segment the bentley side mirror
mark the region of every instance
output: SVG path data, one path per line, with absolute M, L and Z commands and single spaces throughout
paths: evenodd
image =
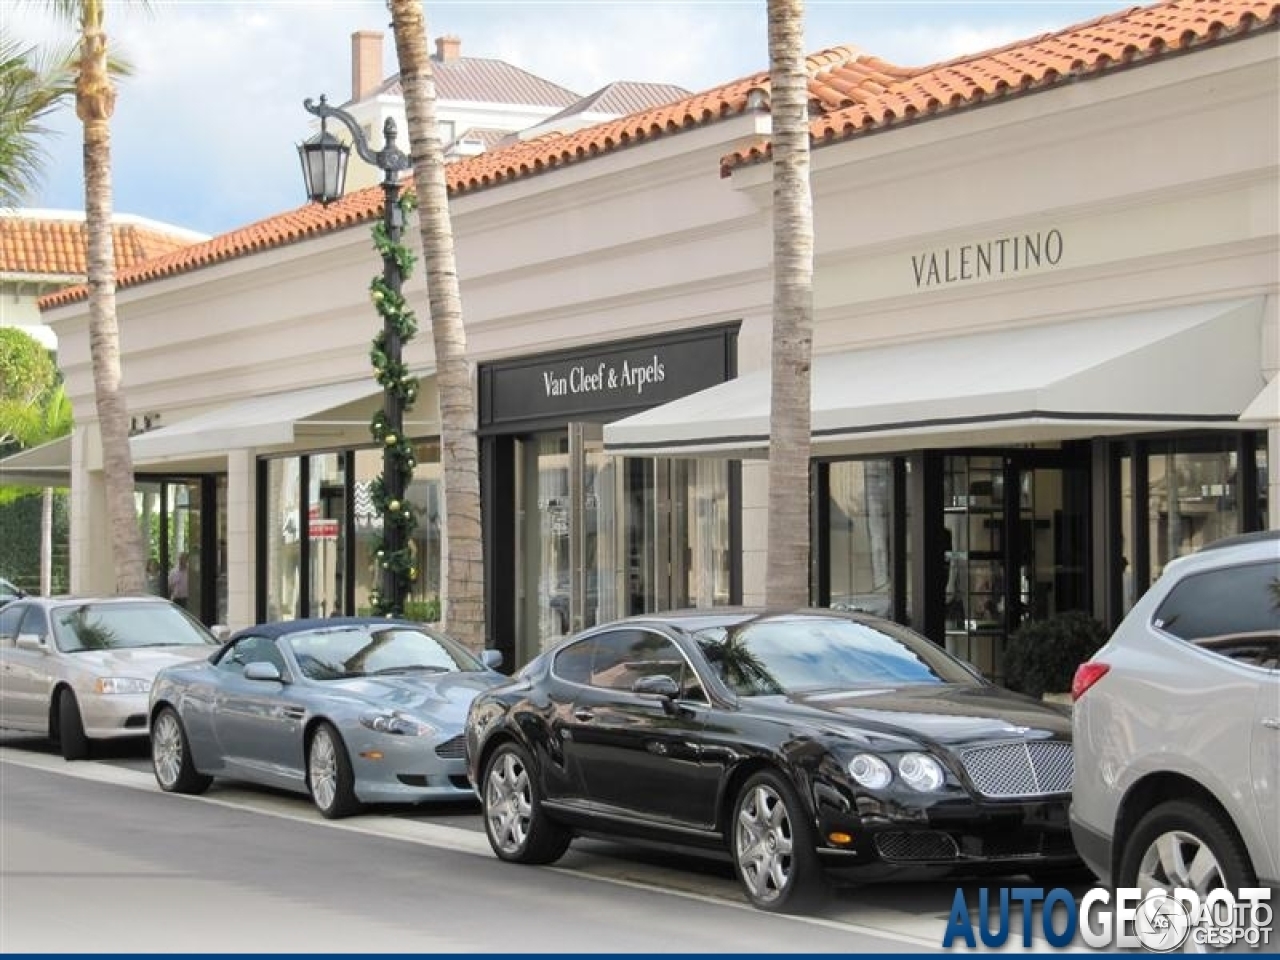
M 504 657 L 501 651 L 494 649 L 486 649 L 482 651 L 481 658 L 482 663 L 488 668 L 496 670 L 502 665 Z
M 632 692 L 640 694 L 656 696 L 662 698 L 664 710 L 669 713 L 675 712 L 675 702 L 679 695 L 679 687 L 675 680 L 667 675 L 657 674 L 638 679 L 632 686 Z

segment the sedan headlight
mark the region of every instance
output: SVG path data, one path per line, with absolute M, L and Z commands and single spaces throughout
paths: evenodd
M 851 775 L 858 784 L 869 789 L 880 789 L 888 785 L 892 778 L 892 773 L 888 764 L 878 756 L 863 753 L 856 755 L 849 763 L 848 768 Z
M 148 679 L 125 677 L 105 677 L 96 679 L 94 686 L 94 693 L 113 695 L 118 694 L 149 694 L 153 682 Z
M 921 792 L 932 792 L 941 788 L 945 779 L 944 771 L 939 763 L 931 756 L 921 753 L 908 753 L 900 757 L 897 764 L 900 777 L 910 787 Z
M 361 724 L 377 732 L 395 735 L 412 736 L 427 736 L 438 732 L 431 725 L 399 712 L 373 712 L 364 714 L 360 719 Z

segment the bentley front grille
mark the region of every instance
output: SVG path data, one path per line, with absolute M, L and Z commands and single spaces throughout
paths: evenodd
M 1071 743 L 1060 741 L 1014 741 L 975 746 L 959 751 L 965 770 L 979 794 L 991 798 L 1033 797 L 1071 792 L 1073 777 L 1073 752 Z

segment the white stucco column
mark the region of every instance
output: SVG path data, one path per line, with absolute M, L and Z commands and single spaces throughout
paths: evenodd
M 226 497 L 227 537 L 226 548 L 227 578 L 227 604 L 225 621 L 234 631 L 256 623 L 254 586 L 255 550 L 256 487 L 255 477 L 256 459 L 254 449 L 229 451 L 227 458 L 227 484 Z
M 768 461 L 761 459 L 742 460 L 742 570 L 743 604 L 748 606 L 763 605 L 765 600 L 768 511 Z
M 70 589 L 72 593 L 82 595 L 114 594 L 116 582 L 114 548 L 107 520 L 105 483 L 98 446 L 96 421 L 74 427 L 71 440 L 71 474 L 69 556 L 70 564 Z

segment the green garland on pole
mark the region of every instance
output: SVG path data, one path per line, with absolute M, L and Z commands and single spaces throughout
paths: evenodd
M 379 570 L 388 570 L 399 583 L 401 596 L 407 596 L 417 576 L 416 561 L 412 548 L 411 532 L 417 524 L 416 512 L 406 498 L 394 499 L 387 494 L 388 471 L 397 470 L 401 479 L 400 489 L 408 490 L 416 463 L 413 445 L 406 437 L 392 432 L 385 412 L 380 410 L 371 419 L 370 432 L 385 454 L 383 475 L 371 484 L 371 502 L 381 515 L 383 535 L 376 538 L 373 547 Z M 418 381 L 403 362 L 391 362 L 386 349 L 387 329 L 395 330 L 402 347 L 417 334 L 417 322 L 403 295 L 391 289 L 379 274 L 370 284 L 371 299 L 383 322 L 383 327 L 371 342 L 370 355 L 376 381 L 386 393 L 397 397 L 405 413 L 412 408 L 418 393 Z M 394 261 L 400 273 L 402 283 L 410 275 L 417 257 L 406 244 L 391 241 L 384 222 L 380 221 L 372 229 L 374 245 L 383 258 Z M 382 596 L 380 585 L 376 585 L 369 596 L 374 612 L 382 617 L 401 614 Z M 396 200 L 406 220 L 416 206 L 416 195 L 406 192 Z M 394 528 L 403 532 L 401 549 L 388 549 L 385 532 Z

